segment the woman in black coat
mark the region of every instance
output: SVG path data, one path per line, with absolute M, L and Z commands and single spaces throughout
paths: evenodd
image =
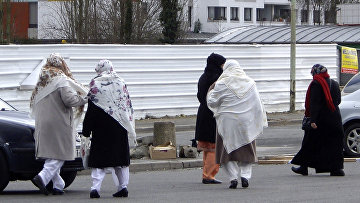
M 207 59 L 207 64 L 205 68 L 204 72 L 201 76 L 198 82 L 198 88 L 197 97 L 200 103 L 197 114 L 196 127 L 195 134 L 195 138 L 198 142 L 198 150 L 203 152 L 203 176 L 202 182 L 205 184 L 217 184 L 222 182 L 217 180 L 216 181 L 215 176 L 219 170 L 219 164 L 216 164 L 215 159 L 215 149 L 216 127 L 216 122 L 214 118 L 211 110 L 207 107 L 206 96 L 210 86 L 218 79 L 222 72 L 222 67 L 226 60 L 224 57 L 218 54 L 212 53 Z
M 311 73 L 312 73 L 314 79 L 310 84 L 307 92 L 305 104 L 305 116 L 310 117 L 311 119 L 311 128 L 305 131 L 301 149 L 290 163 L 301 166 L 297 168 L 292 167 L 293 172 L 304 175 L 308 175 L 308 167 L 315 168 L 316 173 L 330 172 L 330 176 L 344 176 L 345 174 L 343 170 L 343 141 L 344 135 L 341 116 L 338 106 L 341 101 L 341 95 L 338 83 L 330 78 L 325 67 L 319 64 L 313 66 Z
M 117 192 L 112 195 L 115 197 L 128 197 L 128 192 L 127 187 L 129 180 L 129 170 L 130 160 L 129 143 L 134 144 L 136 135 L 135 130 L 132 105 L 125 82 L 113 71 L 113 67 L 111 62 L 107 60 L 101 60 L 95 69 L 98 75 L 91 81 L 90 86 L 88 107 L 83 124 L 83 135 L 88 138 L 91 134 L 91 145 L 88 166 L 92 168 L 91 174 L 93 181 L 90 194 L 90 198 L 99 198 L 101 184 L 108 168 L 113 171 L 117 178 L 114 184 L 118 184 Z

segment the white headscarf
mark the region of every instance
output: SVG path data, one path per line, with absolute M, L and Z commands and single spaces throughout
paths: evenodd
M 216 120 L 218 133 L 222 137 L 225 150 L 229 153 L 255 140 L 257 136 L 263 132 L 263 128 L 267 126 L 267 122 L 266 113 L 257 90 L 255 81 L 246 75 L 244 71 L 240 67 L 239 63 L 234 60 L 227 60 L 223 67 L 224 71 L 216 82 L 214 89 L 208 92 L 207 99 L 208 108 L 213 111 Z
M 219 78 L 218 80 L 219 82 L 223 82 L 230 90 L 240 98 L 242 98 L 254 85 L 255 87 L 255 82 L 252 78 L 248 77 L 241 67 L 239 63 L 235 60 L 227 60 L 224 65 L 222 74 Z
M 116 74 L 113 70 L 113 66 L 110 60 L 101 60 L 96 66 L 95 70 L 98 76 L 93 79 L 90 83 L 90 87 L 89 96 L 91 101 L 97 106 L 104 110 L 108 114 L 112 117 L 123 127 L 127 130 L 128 134 L 129 145 L 133 147 L 136 143 L 135 120 L 133 116 L 134 111 L 132 105 L 126 85 L 123 79 Z

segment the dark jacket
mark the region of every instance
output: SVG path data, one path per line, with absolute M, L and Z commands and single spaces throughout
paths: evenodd
M 90 154 L 88 165 L 89 167 L 100 168 L 120 166 L 129 166 L 130 162 L 130 155 L 129 148 L 127 131 L 113 118 L 102 109 L 94 104 L 89 100 L 88 103 L 88 108 L 84 118 L 83 127 L 83 135 L 88 138 L 92 134 Z
M 317 173 L 334 171 L 339 169 L 343 169 L 343 141 L 344 135 L 341 116 L 338 106 L 341 101 L 341 95 L 338 83 L 334 80 L 326 79 L 329 85 L 331 81 L 331 87 L 330 91 L 336 110 L 333 112 L 327 107 L 323 90 L 320 84 L 316 81 L 311 83 L 310 104 L 311 122 L 315 122 L 318 128 L 305 131 L 302 147 L 291 162 L 291 163 L 315 168 Z
M 201 76 L 198 82 L 198 88 L 197 97 L 200 103 L 197 114 L 195 134 L 195 139 L 199 141 L 205 141 L 215 143 L 216 135 L 216 122 L 214 118 L 212 112 L 207 106 L 206 96 L 209 88 L 219 77 L 221 75 L 222 71 L 221 65 L 225 63 L 226 59 L 222 56 L 214 53 L 208 57 L 207 61 L 207 65 L 204 72 Z

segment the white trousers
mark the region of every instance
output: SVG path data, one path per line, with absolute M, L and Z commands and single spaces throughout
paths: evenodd
M 60 173 L 61 167 L 63 166 L 64 162 L 65 161 L 60 160 L 50 159 L 46 159 L 42 170 L 38 175 L 40 176 L 45 186 L 46 185 L 51 181 L 53 182 L 53 188 L 56 188 L 60 190 L 63 190 L 65 186 L 65 183 L 63 179 L 61 178 Z
M 113 177 L 114 182 L 117 187 L 117 191 L 124 189 L 122 188 L 126 188 L 129 182 L 129 167 L 110 167 L 104 169 L 96 168 L 92 169 L 91 177 L 92 177 L 93 184 L 91 188 L 91 190 L 96 190 L 100 192 L 102 182 L 107 172 L 111 172 Z
M 229 177 L 230 181 L 236 179 L 238 179 L 238 175 L 240 171 L 240 177 L 243 177 L 249 180 L 251 178 L 252 174 L 252 164 L 238 162 L 236 161 L 230 161 L 224 165 L 224 168 Z

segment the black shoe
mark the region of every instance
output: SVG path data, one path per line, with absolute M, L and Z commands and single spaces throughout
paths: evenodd
M 90 198 L 100 198 L 100 196 L 98 192 L 96 191 L 98 190 L 91 190 L 90 194 Z
M 330 172 L 330 176 L 345 176 L 345 174 L 343 170 L 344 169 L 341 169 L 337 170 Z
M 128 192 L 127 188 L 123 188 L 123 189 L 113 194 L 113 197 L 128 197 Z
M 238 183 L 237 179 L 235 179 L 230 182 L 231 183 L 229 187 L 231 189 L 236 189 L 238 184 Z
M 55 195 L 63 195 L 64 193 L 64 191 L 56 188 L 53 188 L 52 194 Z
M 296 173 L 299 174 L 304 175 L 302 176 L 307 176 L 308 174 L 308 168 L 306 167 L 301 166 L 297 168 L 296 167 L 292 167 L 291 170 Z
M 32 180 L 33 182 L 40 190 L 44 195 L 48 195 L 49 193 L 40 176 L 38 175 L 36 175 Z
M 249 185 L 248 179 L 247 179 L 243 177 L 241 177 L 241 181 L 242 185 L 243 188 L 247 188 Z
M 214 179 L 202 179 L 202 183 L 205 184 L 221 184 L 222 182 L 218 180 Z

